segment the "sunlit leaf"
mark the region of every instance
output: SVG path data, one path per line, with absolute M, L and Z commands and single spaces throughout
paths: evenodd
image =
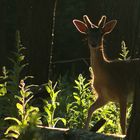
M 19 126 L 13 125 L 11 126 L 7 129 L 5 133 L 6 135 L 12 132 L 14 132 L 14 135 L 15 133 L 18 137 L 20 135 L 19 128 Z
M 22 114 L 23 112 L 23 105 L 22 105 L 19 103 L 16 104 L 16 105 L 18 109 Z
M 18 125 L 21 125 L 21 120 L 20 122 L 17 118 L 11 117 L 7 117 L 3 120 L 12 120 L 16 122 L 17 122 Z
M 73 97 L 78 101 L 80 100 L 80 97 L 76 96 Z
M 51 89 L 47 86 L 45 87 L 48 93 L 51 93 Z
M 66 124 L 66 119 L 64 118 L 60 118 L 58 117 L 54 119 L 55 125 L 54 123 L 54 128 L 55 126 L 58 122 L 58 121 L 62 121 L 65 126 Z

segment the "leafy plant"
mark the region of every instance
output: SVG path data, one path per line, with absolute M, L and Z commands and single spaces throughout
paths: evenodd
M 130 56 L 128 56 L 129 51 L 127 47 L 126 48 L 126 44 L 123 40 L 121 43 L 121 53 L 119 55 L 121 56 L 117 59 L 122 60 L 129 60 L 130 58 Z
M 109 134 L 115 133 L 119 133 L 119 134 L 121 133 L 121 129 L 119 123 L 120 125 L 119 121 L 120 123 L 119 116 L 119 109 L 118 105 L 114 104 L 116 103 L 111 102 L 109 103 L 103 107 L 102 107 L 94 112 L 92 118 L 91 122 L 91 126 L 95 126 L 93 125 L 95 124 L 102 118 L 103 118 L 107 121 L 106 122 L 98 131 L 98 132 L 105 133 L 111 133 Z
M 9 75 L 8 90 L 13 94 L 18 93 L 19 89 L 18 91 L 18 87 L 20 80 L 20 79 L 24 79 L 23 77 L 21 78 L 21 74 L 23 70 L 25 67 L 26 66 L 29 64 L 25 63 L 25 54 L 24 56 L 23 52 L 25 49 L 22 45 L 20 39 L 20 33 L 18 30 L 16 33 L 16 49 L 14 53 L 13 51 L 13 57 L 8 59 L 12 62 L 13 66 L 13 68 L 9 70 Z
M 88 109 L 90 106 L 93 100 L 93 93 L 91 93 L 91 91 L 89 87 L 90 87 L 90 82 L 87 82 L 86 84 L 86 80 L 81 74 L 78 76 L 78 80 L 75 80 L 75 87 L 74 85 L 75 91 L 73 93 L 73 99 L 74 101 L 70 103 L 67 104 L 67 121 L 70 128 L 82 128 L 84 125 L 85 120 L 87 116 L 87 113 Z
M 15 122 L 16 123 L 12 125 L 8 127 L 8 128 L 5 133 L 6 137 L 17 138 L 18 138 L 21 133 L 24 133 L 25 129 L 30 125 L 31 125 L 35 126 L 33 125 L 41 124 L 40 118 L 39 115 L 39 109 L 38 107 L 34 107 L 29 105 L 30 100 L 33 98 L 32 92 L 31 92 L 29 87 L 31 86 L 25 86 L 25 84 L 23 80 L 21 80 L 20 83 L 19 87 L 20 89 L 20 96 L 17 95 L 16 98 L 17 98 L 19 102 L 16 105 L 18 111 L 19 117 L 20 118 L 10 117 L 6 117 L 5 120 L 11 120 Z
M 4 96 L 7 92 L 7 85 L 8 71 L 7 72 L 6 67 L 3 67 L 2 71 L 3 75 L 1 76 L 0 77 L 0 96 Z
M 8 101 L 6 94 L 7 96 L 7 85 L 8 71 L 7 72 L 6 67 L 3 67 L 2 71 L 2 75 L 0 77 L 0 128 L 1 136 L 3 131 L 4 133 L 4 129 L 3 128 L 7 126 L 7 125 L 4 120 L 5 115 L 9 113 L 8 109 L 8 105 L 11 105 L 7 103 L 7 99 Z
M 59 107 L 59 102 L 55 101 L 57 100 L 58 93 L 59 95 L 60 90 L 56 91 L 55 91 L 57 84 L 56 82 L 54 86 L 53 87 L 52 81 L 49 81 L 46 86 L 46 89 L 50 96 L 50 100 L 48 101 L 49 100 L 44 100 L 45 105 L 44 108 L 45 113 L 44 117 L 46 118 L 47 123 L 49 127 L 55 127 L 58 122 L 59 121 L 61 120 L 65 126 L 66 124 L 66 120 L 64 118 L 58 117 L 55 118 L 55 112 L 57 108 L 58 105 Z
M 23 72 L 24 68 L 28 65 L 25 61 L 25 56 L 24 54 L 25 48 L 22 46 L 20 38 L 20 32 L 18 31 L 16 31 L 16 48 L 14 52 L 12 52 L 13 56 L 10 58 L 9 59 L 12 63 L 12 68 L 9 70 L 8 71 L 7 88 L 8 93 L 5 98 L 7 98 L 7 104 L 11 104 L 10 105 L 7 109 L 9 112 L 10 113 L 6 114 L 6 116 L 13 115 L 11 116 L 16 116 L 18 112 L 17 111 L 15 108 L 15 106 L 18 100 L 15 97 L 19 95 L 20 94 L 19 91 L 19 87 L 20 79 L 24 79 L 25 80 L 31 76 L 25 76 L 25 74 L 23 74 Z

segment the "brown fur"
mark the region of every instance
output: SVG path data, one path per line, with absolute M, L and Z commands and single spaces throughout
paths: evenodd
M 91 66 L 93 69 L 93 84 L 95 89 L 98 94 L 98 98 L 94 104 L 92 104 L 88 112 L 88 116 L 85 124 L 85 128 L 89 128 L 89 123 L 93 112 L 97 109 L 101 107 L 110 101 L 117 102 L 120 104 L 120 122 L 122 130 L 122 133 L 125 134 L 126 132 L 126 112 L 127 104 L 128 100 L 134 98 L 130 95 L 134 95 L 135 81 L 137 75 L 140 71 L 140 59 L 120 61 L 118 60 L 108 60 L 104 53 L 103 40 L 105 35 L 110 33 L 116 25 L 117 21 L 113 20 L 105 24 L 106 20 L 106 16 L 102 16 L 100 22 L 99 20 L 98 26 L 94 25 L 89 19 L 88 16 L 83 16 L 85 23 L 81 21 L 77 20 L 73 20 L 74 24 L 78 30 L 78 31 L 82 33 L 87 34 L 88 43 L 90 51 L 90 56 Z M 80 24 L 81 27 L 79 27 L 79 22 Z

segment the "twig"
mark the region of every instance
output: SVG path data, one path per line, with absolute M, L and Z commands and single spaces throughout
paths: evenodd
M 52 66 L 53 54 L 54 44 L 55 30 L 56 14 L 57 5 L 57 1 L 59 0 L 55 0 L 53 12 L 52 26 L 52 29 L 51 38 L 52 36 L 51 40 L 50 53 L 50 58 L 49 62 L 50 60 L 49 64 L 49 68 L 48 79 L 51 79 L 52 74 L 53 74 L 52 70 Z
M 51 130 L 64 131 L 65 132 L 69 130 L 69 128 L 56 128 L 44 126 L 36 126 L 39 128 L 43 128 Z
M 53 64 L 60 64 L 67 63 L 71 63 L 79 61 L 85 61 L 83 62 L 87 65 L 89 65 L 87 61 L 85 60 L 87 59 L 88 61 L 89 58 L 75 58 L 77 59 L 65 60 L 61 60 L 53 62 Z

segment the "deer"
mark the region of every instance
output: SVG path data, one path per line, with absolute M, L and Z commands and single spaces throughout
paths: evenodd
M 87 40 L 87 43 L 89 47 L 90 55 L 90 64 L 93 70 L 93 86 L 98 96 L 97 100 L 90 106 L 85 124 L 85 129 L 89 129 L 89 125 L 93 112 L 107 104 L 109 102 L 115 102 L 119 103 L 120 111 L 120 124 L 122 132 L 122 134 L 126 135 L 126 119 L 127 103 L 133 101 L 133 97 L 135 90 L 135 80 L 137 76 L 137 75 L 140 71 L 140 59 L 120 60 L 115 59 L 111 60 L 107 57 L 104 51 L 104 39 L 106 35 L 110 34 L 113 30 L 117 23 L 117 20 L 111 20 L 107 22 L 106 23 L 107 16 L 103 15 L 97 24 L 92 23 L 88 16 L 84 14 L 83 19 L 83 21 L 76 19 L 73 20 L 73 23 L 78 31 L 86 36 Z

